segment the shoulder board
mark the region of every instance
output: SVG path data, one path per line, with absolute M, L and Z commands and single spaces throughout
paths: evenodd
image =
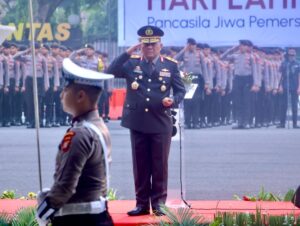
M 130 55 L 132 56 L 129 58 L 137 59 L 142 57 L 139 55 Z
M 167 56 L 165 57 L 164 58 L 177 64 L 178 62 L 178 61 L 170 57 Z

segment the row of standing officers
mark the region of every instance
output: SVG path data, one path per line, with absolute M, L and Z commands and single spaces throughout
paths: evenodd
M 225 52 L 212 48 L 206 44 L 197 44 L 194 39 L 188 38 L 186 47 L 171 56 L 178 60 L 180 69 L 188 75 L 190 80 L 198 86 L 192 99 L 185 100 L 184 104 L 186 128 L 203 128 L 231 124 L 233 120 L 237 124 L 232 128 L 243 129 L 254 127 L 259 128 L 263 126 L 267 127 L 274 124 L 279 128 L 284 128 L 286 124 L 288 106 L 290 101 L 292 113 L 293 128 L 298 128 L 297 122 L 298 116 L 298 97 L 300 92 L 299 83 L 300 64 L 296 59 L 296 52 L 295 48 L 289 48 L 286 54 L 279 49 L 267 49 L 257 48 L 248 40 L 240 40 L 240 45 L 233 47 Z M 59 98 L 62 87 L 62 80 L 61 71 L 63 58 L 69 57 L 80 66 L 97 71 L 103 71 L 107 65 L 107 56 L 96 54 L 93 45 L 87 45 L 83 48 L 72 52 L 72 49 L 57 44 L 47 45 L 36 43 L 37 79 L 40 111 L 41 126 L 50 127 L 68 124 L 68 116 L 62 111 Z M 23 46 L 19 46 L 14 43 L 5 42 L 1 48 L 0 63 L 0 126 L 20 125 L 23 111 L 29 128 L 34 128 L 32 73 L 32 59 L 30 50 Z M 100 114 L 104 116 L 104 120 L 108 122 L 109 106 L 109 98 L 113 86 L 112 82 L 105 82 L 104 89 L 99 105 Z
M 54 43 L 50 45 L 35 43 L 35 50 L 37 81 L 40 118 L 42 127 L 57 127 L 61 125 L 68 125 L 70 117 L 62 111 L 59 97 L 63 86 L 62 71 L 62 62 L 64 58 L 71 57 L 82 66 L 95 71 L 103 71 L 105 68 L 105 60 L 107 56 L 100 53 L 96 54 L 93 46 L 87 45 L 78 52 L 64 46 Z M 26 120 L 28 128 L 35 128 L 33 93 L 33 68 L 31 48 L 13 43 L 4 42 L 1 48 L 0 61 L 0 126 L 8 127 L 12 125 L 20 125 Z M 108 120 L 109 109 L 108 98 L 112 88 L 112 84 L 109 91 L 106 83 L 106 88 L 99 103 L 99 108 L 101 115 L 103 112 L 105 121 Z
M 185 117 L 185 124 L 186 128 L 203 128 L 221 125 L 231 124 L 233 120 L 237 123 L 232 129 L 247 129 L 253 127 L 259 128 L 263 126 L 269 126 L 277 123 L 277 128 L 284 128 L 286 125 L 288 102 L 291 102 L 293 128 L 298 128 L 297 121 L 298 97 L 300 93 L 300 65 L 296 58 L 296 49 L 290 47 L 286 54 L 280 49 L 273 49 L 259 48 L 253 45 L 251 41 L 247 40 L 240 40 L 240 44 L 231 48 L 224 52 L 213 48 L 206 44 L 197 44 L 193 38 L 188 38 L 186 46 L 181 51 L 173 53 L 173 57 L 179 61 L 180 68 L 191 81 L 198 86 L 192 99 L 186 99 L 184 103 Z

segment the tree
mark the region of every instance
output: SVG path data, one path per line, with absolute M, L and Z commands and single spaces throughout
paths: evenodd
M 68 17 L 71 15 L 77 15 L 82 19 L 79 25 L 72 25 L 71 29 L 76 35 L 76 39 L 83 37 L 84 40 L 80 40 L 85 42 L 87 41 L 92 42 L 96 40 L 103 39 L 111 41 L 117 41 L 117 0 L 39 0 L 32 0 L 33 4 L 34 22 L 42 23 L 50 23 L 53 28 L 60 23 L 68 22 Z M 29 22 L 28 11 L 28 0 L 0 0 L 0 17 L 2 14 L 1 24 L 7 24 L 12 23 L 16 24 Z M 86 18 L 86 23 L 83 23 L 83 14 Z M 79 33 L 83 35 L 78 36 Z
M 117 39 L 117 0 L 107 0 L 100 5 L 101 10 L 97 9 L 90 9 L 89 14 L 88 23 L 84 30 L 85 38 L 87 41 L 91 42 L 96 40 L 103 39 L 111 41 L 116 41 Z

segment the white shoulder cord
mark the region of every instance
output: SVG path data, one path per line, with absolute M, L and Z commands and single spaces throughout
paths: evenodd
M 98 127 L 91 123 L 92 122 L 84 121 L 82 125 L 92 130 L 99 136 L 100 142 L 102 146 L 104 154 L 105 164 L 106 171 L 107 189 L 107 193 L 109 190 L 110 185 L 109 174 L 109 166 L 107 157 L 108 153 L 107 146 L 105 142 L 104 138 Z

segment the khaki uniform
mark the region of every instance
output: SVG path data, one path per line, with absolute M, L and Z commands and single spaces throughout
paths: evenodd
M 53 56 L 49 55 L 48 55 L 46 56 L 45 57 L 47 62 L 49 79 L 49 88 L 45 95 L 46 113 L 46 126 L 49 127 L 53 126 L 57 123 L 57 119 L 56 114 L 54 116 L 54 112 L 56 109 L 58 104 L 59 105 L 61 103 L 54 100 L 55 95 L 54 88 L 58 88 L 60 84 L 59 77 L 58 65 L 57 61 Z M 55 101 L 55 106 L 54 104 Z
M 201 52 L 196 50 L 194 51 L 189 51 L 182 49 L 174 58 L 177 60 L 182 61 L 182 66 L 181 70 L 187 73 L 193 73 L 193 78 L 192 82 L 198 85 L 197 89 L 196 89 L 192 99 L 184 99 L 184 112 L 185 122 L 186 128 L 192 128 L 190 127 L 199 128 L 200 113 L 204 103 L 203 100 L 204 83 L 202 70 L 203 66 L 203 56 Z
M 104 123 L 96 110 L 94 110 L 78 117 L 74 118 L 72 127 L 68 130 L 60 144 L 56 159 L 56 164 L 54 178 L 54 184 L 46 197 L 47 197 L 51 206 L 58 209 L 68 203 L 73 203 L 88 202 L 98 200 L 100 196 L 106 197 L 107 192 L 107 186 L 105 164 L 105 159 L 99 137 L 95 132 L 88 128 L 83 126 L 83 122 L 86 121 L 90 122 L 97 126 L 103 134 L 110 151 L 111 149 L 109 133 Z
M 7 92 L 4 93 L 3 103 L 3 107 L 5 110 L 3 114 L 3 118 L 4 124 L 5 126 L 9 126 L 12 124 L 16 123 L 16 121 L 20 122 L 20 116 L 21 118 L 20 112 L 17 112 L 17 109 L 21 109 L 16 104 L 20 105 L 20 102 L 18 97 L 18 93 L 15 88 L 19 88 L 20 84 L 20 63 L 14 59 L 11 55 L 4 56 L 4 58 L 6 62 L 6 66 L 7 65 L 5 73 L 7 78 L 5 82 L 4 87 L 7 88 Z

